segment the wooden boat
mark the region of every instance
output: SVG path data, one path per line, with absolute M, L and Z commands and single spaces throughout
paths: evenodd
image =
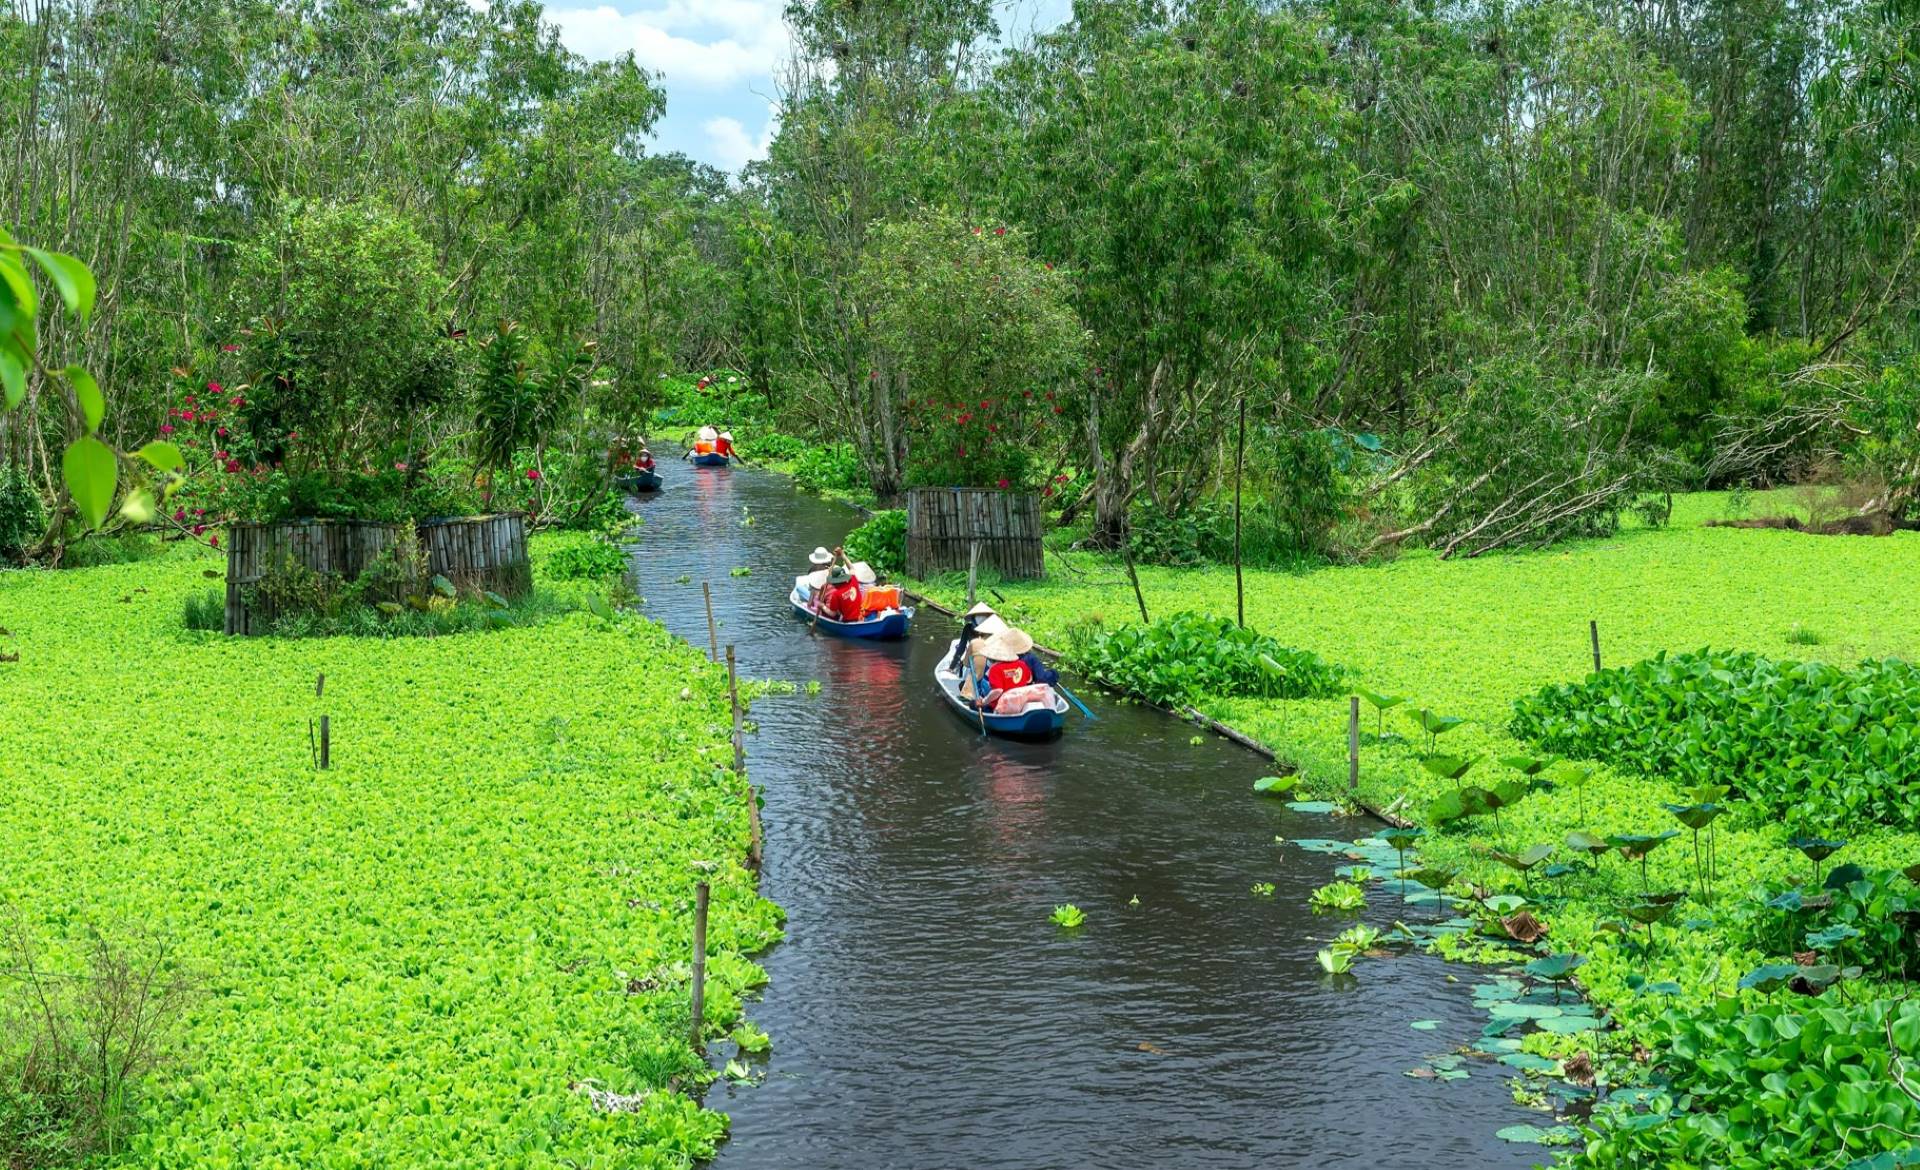
M 729 464 L 729 456 L 715 452 L 690 454 L 689 458 L 694 466 L 703 467 L 723 467 Z
M 1019 713 L 982 713 L 963 697 L 964 680 L 961 673 L 947 669 L 958 644 L 957 640 L 949 643 L 934 672 L 937 687 L 948 704 L 967 725 L 977 730 L 983 729 L 990 734 L 1019 739 L 1045 739 L 1059 734 L 1063 731 L 1069 707 L 1067 701 L 1055 690 L 1053 706 L 1035 702 Z
M 663 483 L 663 479 L 657 471 L 645 471 L 635 470 L 615 477 L 614 484 L 622 491 L 633 493 L 647 492 L 659 490 Z
M 794 586 L 789 596 L 790 603 L 797 616 L 824 632 L 843 637 L 865 639 L 900 639 L 908 635 L 913 607 L 887 610 L 872 614 L 857 622 L 846 622 L 821 614 L 816 617 L 810 606 L 805 577 L 796 577 Z

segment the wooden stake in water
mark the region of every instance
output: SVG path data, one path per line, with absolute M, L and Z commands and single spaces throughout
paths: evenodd
M 1348 737 L 1349 753 L 1349 791 L 1357 791 L 1359 778 L 1360 758 L 1359 752 L 1360 734 L 1360 698 L 1356 695 L 1350 697 Z
M 319 717 L 319 759 L 318 766 L 320 770 L 327 770 L 330 766 L 330 717 L 324 714 Z
M 715 624 L 712 605 L 710 584 L 704 581 L 702 585 L 705 602 L 707 622 L 710 636 L 710 661 L 718 662 L 717 628 Z
M 969 551 L 969 565 L 967 582 L 967 605 L 970 610 L 977 601 L 976 592 L 980 546 L 979 541 L 975 541 L 970 544 Z
M 1151 624 L 1130 548 L 1130 533 L 1123 530 L 1121 537 L 1123 558 L 1136 600 L 1143 624 Z
M 691 1015 L 690 1037 L 692 1045 L 697 1049 L 704 1049 L 704 986 L 707 927 L 710 896 L 709 883 L 702 881 L 696 885 L 692 969 Z
M 1590 620 L 1590 630 L 1593 664 L 1595 672 L 1602 671 L 1602 665 L 1597 620 Z
M 730 644 L 726 649 L 732 717 L 732 738 L 735 776 L 744 777 L 744 717 L 738 691 L 736 649 Z M 762 862 L 762 828 L 757 797 L 753 784 L 749 780 L 746 785 L 750 832 L 750 864 L 757 873 Z

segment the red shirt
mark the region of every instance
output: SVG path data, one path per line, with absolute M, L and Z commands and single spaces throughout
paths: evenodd
M 650 471 L 654 468 L 655 462 L 650 455 L 636 457 L 633 464 L 637 469 Z
M 986 681 L 992 690 L 1007 690 L 1033 683 L 1033 675 L 1026 663 L 1016 660 L 993 663 L 986 672 Z
M 732 456 L 734 452 L 732 441 L 723 437 L 716 440 L 715 447 L 716 452 L 723 455 Z
M 819 595 L 819 610 L 827 616 L 843 621 L 859 621 L 863 615 L 859 582 L 851 580 L 841 585 L 826 587 Z

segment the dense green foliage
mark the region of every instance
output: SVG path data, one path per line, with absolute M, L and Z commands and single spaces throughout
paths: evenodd
M 1272 638 L 1238 627 L 1230 620 L 1183 611 L 1144 627 L 1128 625 L 1114 630 L 1080 630 L 1069 651 L 1070 660 L 1090 677 L 1103 684 L 1163 706 L 1175 706 L 1206 696 L 1285 699 L 1322 698 L 1338 693 L 1345 671 L 1310 652 L 1284 647 Z
M 9 782 L 0 789 L 0 900 L 36 941 L 48 970 L 82 971 L 88 932 L 166 940 L 174 971 L 204 988 L 183 1016 L 175 1070 L 138 1088 L 139 1132 L 107 1165 L 150 1167 L 424 1165 L 681 1167 L 710 1153 L 726 1122 L 684 1093 L 713 1076 L 686 1040 L 692 887 L 703 875 L 714 884 L 706 1009 L 716 1031 L 739 1016 L 742 993 L 765 978 L 743 955 L 779 937 L 779 912 L 753 893 L 744 785 L 731 773 L 725 674 L 645 620 L 573 612 L 533 626 L 443 639 L 239 640 L 181 630 L 181 609 L 214 559 L 187 545 L 162 560 L 77 573 L 0 573 L 0 613 L 22 658 L 0 666 Z M 331 715 L 332 769 L 313 769 L 307 723 Z M 545 573 L 549 546 L 535 543 L 539 587 L 565 591 Z M 607 1111 L 588 1090 L 629 1098 L 632 1112 Z M 169 698 L 137 700 L 158 676 L 170 680 Z M 88 735 L 75 738 L 72 711 L 88 711 Z
M 1813 662 L 1768 659 L 1754 653 L 1701 652 L 1669 656 L 1663 653 L 1629 667 L 1600 671 L 1581 683 L 1553 685 L 1514 704 L 1513 735 L 1562 756 L 1605 760 L 1616 768 L 1663 776 L 1683 785 L 1722 784 L 1755 803 L 1762 814 L 1807 831 L 1854 825 L 1863 819 L 1909 828 L 1920 827 L 1920 670 L 1900 660 L 1866 660 L 1849 669 Z
M 598 580 L 624 573 L 629 568 L 626 555 L 619 547 L 600 540 L 571 541 L 558 548 L 548 559 L 546 572 L 557 580 Z
M 906 571 L 906 513 L 902 510 L 882 510 L 873 514 L 871 518 L 848 534 L 843 543 L 849 557 L 857 561 L 865 561 L 883 576 L 896 576 Z
M 1754 1007 L 1729 998 L 1700 1014 L 1667 1013 L 1654 1029 L 1663 1046 L 1668 1084 L 1659 1092 L 1632 1095 L 1599 1111 L 1588 1148 L 1570 1163 L 1585 1168 L 1711 1166 L 1734 1170 L 1773 1170 L 1788 1166 L 1847 1166 L 1880 1152 L 1909 1150 L 1920 1111 L 1902 1078 L 1920 1058 L 1920 1005 L 1909 1003 Z
M 22 469 L 9 465 L 0 465 L 0 561 L 11 561 L 19 558 L 44 533 L 45 523 L 44 508 L 38 487 L 31 483 Z

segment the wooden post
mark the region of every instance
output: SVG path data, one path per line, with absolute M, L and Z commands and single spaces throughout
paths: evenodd
M 327 770 L 330 766 L 330 717 L 324 714 L 319 717 L 319 770 Z
M 732 719 L 733 768 L 737 776 L 745 778 L 744 739 L 744 718 L 738 692 L 736 651 L 731 643 L 726 649 Z M 751 781 L 746 781 L 750 834 L 750 848 L 749 859 L 751 866 L 756 872 L 760 869 L 762 860 L 762 830 L 757 797 Z
M 1121 535 L 1123 557 L 1142 620 L 1143 624 L 1151 625 L 1130 548 L 1130 530 L 1124 526 Z
M 713 614 L 710 583 L 703 581 L 702 585 L 705 602 L 707 622 L 710 636 L 710 661 L 718 662 L 719 658 L 717 638 L 717 630 Z
M 704 880 L 696 885 L 692 969 L 691 1015 L 691 1043 L 698 1050 L 704 1050 L 704 986 L 707 926 L 711 887 Z
M 1593 663 L 1594 669 L 1596 673 L 1602 670 L 1600 644 L 1596 619 L 1590 621 L 1590 629 Z
M 967 606 L 970 610 L 977 600 L 976 593 L 978 564 L 980 549 L 980 542 L 976 540 L 969 545 L 969 562 L 967 584 Z
M 1241 510 L 1246 410 L 1244 395 L 1239 402 L 1238 426 L 1236 449 L 1235 496 L 1234 515 L 1235 524 L 1234 537 L 1234 561 L 1236 584 L 1237 622 L 1240 628 L 1245 628 L 1244 609 L 1244 589 L 1242 571 L 1242 521 Z
M 1359 781 L 1360 701 L 1358 695 L 1350 696 L 1348 736 L 1349 756 L 1349 791 L 1357 791 Z

